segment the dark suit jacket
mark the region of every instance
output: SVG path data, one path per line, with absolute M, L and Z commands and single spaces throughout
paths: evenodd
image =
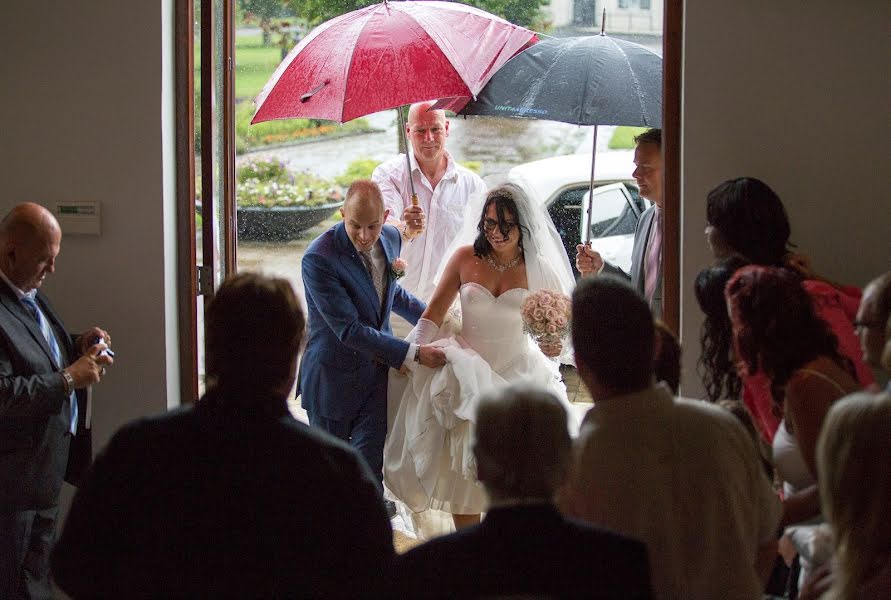
M 492 509 L 481 524 L 427 542 L 397 558 L 397 590 L 394 596 L 409 598 L 492 598 L 515 595 L 560 599 L 650 599 L 649 566 L 646 548 L 643 543 L 563 517 L 552 505 L 541 505 Z
M 387 367 L 400 368 L 408 351 L 409 343 L 392 335 L 389 313 L 394 312 L 415 324 L 425 309 L 425 304 L 401 288 L 388 272 L 384 308 L 380 303 L 371 278 L 346 233 L 343 223 L 339 223 L 317 238 L 308 248 L 302 260 L 302 270 L 308 314 L 308 339 L 300 370 L 298 392 L 302 397 L 302 404 L 309 412 L 331 420 L 351 421 L 367 401 L 367 394 L 356 392 L 373 390 L 382 396 L 374 400 L 383 411 L 386 407 L 386 385 Z M 396 227 L 384 225 L 380 239 L 388 265 L 400 255 L 401 237 Z
M 83 427 L 86 415 L 85 395 L 81 389 L 78 394 L 80 417 L 77 440 L 69 453 L 72 437 L 69 432 L 70 404 L 59 369 L 53 362 L 51 351 L 34 317 L 8 285 L 0 279 L 0 510 L 14 511 L 48 508 L 56 505 L 62 482 L 70 462 L 69 480 L 76 482 L 88 464 L 91 452 L 89 431 Z M 45 296 L 38 291 L 36 299 L 56 335 L 65 367 L 75 359 L 74 341 Z
M 56 582 L 73 597 L 164 598 L 376 597 L 380 578 L 389 574 L 393 553 L 391 528 L 373 477 L 353 449 L 322 432 L 303 425 L 289 415 L 283 398 L 265 401 L 266 411 L 238 407 L 244 400 L 260 403 L 265 399 L 211 392 L 191 408 L 179 409 L 158 417 L 141 419 L 122 428 L 98 457 L 73 503 L 62 534 L 53 554 L 52 567 Z
M 645 291 L 645 265 L 647 253 L 647 246 L 656 208 L 654 204 L 643 212 L 637 224 L 632 252 L 631 274 L 626 273 L 621 269 L 609 263 L 605 263 L 602 273 L 623 277 L 630 280 L 631 284 L 643 296 Z M 662 275 L 664 270 L 660 261 L 659 268 L 658 282 L 650 303 L 651 310 L 656 317 L 661 317 L 662 311 Z

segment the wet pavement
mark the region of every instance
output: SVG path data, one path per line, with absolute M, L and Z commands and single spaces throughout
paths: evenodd
M 590 153 L 593 139 L 593 128 L 547 121 L 485 117 L 457 117 L 450 120 L 447 148 L 456 161 L 480 161 L 482 176 L 503 172 L 518 164 L 551 156 L 580 153 Z M 331 178 L 342 174 L 351 162 L 361 159 L 370 159 L 383 162 L 397 154 L 396 111 L 387 111 L 366 117 L 377 132 L 333 139 L 306 142 L 289 146 L 240 154 L 237 162 L 249 157 L 281 160 L 296 171 L 307 171 L 322 177 Z M 598 151 L 606 150 L 614 127 L 601 127 L 598 136 Z

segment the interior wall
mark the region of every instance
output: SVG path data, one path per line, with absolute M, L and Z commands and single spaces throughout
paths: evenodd
M 723 0 L 687 0 L 685 5 L 682 137 L 682 341 L 685 350 L 683 393 L 695 396 L 702 392 L 695 371 L 701 315 L 691 291 L 696 273 L 712 261 L 703 236 L 706 192 L 725 179 L 744 175 L 761 178 L 776 190 L 785 203 L 792 225 L 792 241 L 813 259 L 814 270 L 834 280 L 861 285 L 891 267 L 891 203 L 888 198 L 891 181 L 891 120 L 888 115 L 891 93 L 888 66 L 891 62 L 891 42 L 887 27 L 891 20 L 891 3 L 881 0 L 863 0 L 843 6 L 828 0 L 782 2 Z
M 70 330 L 77 331 L 97 323 L 111 333 L 117 361 L 100 384 L 94 387 L 94 449 L 100 449 L 120 425 L 136 417 L 166 411 L 172 390 L 178 389 L 170 374 L 176 374 L 176 331 L 175 306 L 169 307 L 176 290 L 170 287 L 174 257 L 173 239 L 163 231 L 171 225 L 173 164 L 163 156 L 172 156 L 173 142 L 171 107 L 169 57 L 173 42 L 169 22 L 171 1 L 145 2 L 138 0 L 96 0 L 89 2 L 3 2 L 0 11 L 0 46 L 4 58 L 0 63 L 0 108 L 3 118 L 0 152 L 0 213 L 25 200 L 50 206 L 59 201 L 99 201 L 102 213 L 102 236 L 64 235 L 55 273 L 43 285 Z M 173 354 L 167 353 L 172 339 Z

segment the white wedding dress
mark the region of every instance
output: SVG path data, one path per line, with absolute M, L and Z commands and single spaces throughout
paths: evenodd
M 557 361 L 547 359 L 529 336 L 523 332 L 521 308 L 530 291 L 523 288 L 509 289 L 497 297 L 480 284 L 469 282 L 460 286 L 461 329 L 458 335 L 447 335 L 445 324 L 435 344 L 442 346 L 448 363 L 439 369 L 418 366 L 401 385 L 391 385 L 391 391 L 404 387 L 401 398 L 390 398 L 390 406 L 395 414 L 386 443 L 384 455 L 384 477 L 387 488 L 411 510 L 417 513 L 432 508 L 455 514 L 476 514 L 486 510 L 486 498 L 482 487 L 477 481 L 472 449 L 475 412 L 480 396 L 489 391 L 518 382 L 529 383 L 549 390 L 561 400 L 567 409 L 570 434 L 576 436 L 584 408 L 569 404 Z M 393 373 L 391 379 L 404 377 Z

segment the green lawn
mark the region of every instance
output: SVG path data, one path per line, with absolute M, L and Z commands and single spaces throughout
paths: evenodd
M 252 98 L 256 97 L 281 61 L 281 48 L 277 46 L 263 47 L 260 34 L 253 36 L 236 36 L 235 61 L 235 99 Z
M 235 36 L 235 94 L 236 100 L 253 99 L 257 96 L 278 65 L 281 61 L 281 49 L 277 46 L 266 47 L 262 46 L 261 34 L 247 36 Z M 196 44 L 195 53 L 195 82 L 200 81 L 200 50 Z

